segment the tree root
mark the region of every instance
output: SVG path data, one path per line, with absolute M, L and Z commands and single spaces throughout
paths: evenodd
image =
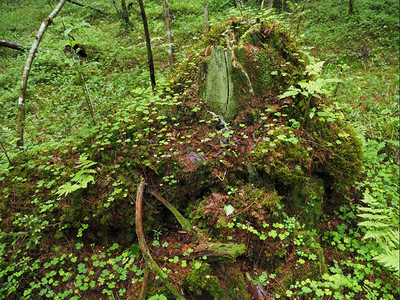
M 156 198 L 161 202 L 171 211 L 178 221 L 182 227 L 185 231 L 189 232 L 193 227 L 189 221 L 185 218 L 182 215 L 177 209 L 164 198 L 160 195 L 154 190 L 151 189 L 147 192 Z
M 154 272 L 155 275 L 159 276 L 160 280 L 164 283 L 169 290 L 175 297 L 176 299 L 180 299 L 184 300 L 185 299 L 180 293 L 177 288 L 173 285 L 169 279 L 167 274 L 165 274 L 153 259 L 147 246 L 144 235 L 142 224 L 142 208 L 143 194 L 145 185 L 145 181 L 142 179 L 139 186 L 137 193 L 136 204 L 136 214 L 135 218 L 136 224 L 136 232 L 143 255 L 144 258 L 149 269 Z

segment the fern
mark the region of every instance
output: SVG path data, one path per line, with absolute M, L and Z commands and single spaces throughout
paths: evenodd
M 400 260 L 399 255 L 400 242 L 399 233 L 399 216 L 396 210 L 392 207 L 386 206 L 386 202 L 382 194 L 376 193 L 376 195 L 380 195 L 382 197 L 373 198 L 367 189 L 361 202 L 366 203 L 367 207 L 359 207 L 359 211 L 364 213 L 357 214 L 365 221 L 359 222 L 358 226 L 362 226 L 368 229 L 363 239 L 371 239 L 375 241 L 378 247 L 382 249 L 382 252 L 374 256 L 375 260 L 386 267 L 393 268 L 398 276 Z
M 96 171 L 89 168 L 97 163 L 90 160 L 88 160 L 88 155 L 82 154 L 79 159 L 76 168 L 81 169 L 77 173 L 70 176 L 72 177 L 70 181 L 62 185 L 57 189 L 56 194 L 61 196 L 65 196 L 82 188 L 86 188 L 88 184 L 94 182 L 94 177 L 89 174 L 96 173 Z

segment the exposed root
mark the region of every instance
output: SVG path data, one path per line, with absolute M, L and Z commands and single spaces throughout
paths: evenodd
M 139 186 L 137 193 L 136 202 L 136 213 L 135 218 L 136 228 L 136 232 L 143 255 L 144 258 L 149 269 L 155 273 L 166 286 L 169 290 L 175 297 L 176 299 L 180 299 L 184 300 L 184 298 L 179 292 L 177 288 L 173 285 L 169 279 L 167 274 L 164 273 L 153 259 L 147 246 L 144 235 L 142 223 L 142 208 L 143 194 L 145 185 L 145 181 L 142 179 Z

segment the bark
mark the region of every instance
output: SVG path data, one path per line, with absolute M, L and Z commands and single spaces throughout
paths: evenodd
M 0 46 L 9 48 L 22 51 L 26 51 L 30 48 L 29 47 L 22 44 L 5 40 L 0 39 Z
M 268 3 L 268 9 L 272 9 L 273 7 L 273 0 L 269 0 Z
M 153 259 L 147 245 L 144 235 L 142 223 L 142 208 L 143 196 L 145 184 L 144 180 L 142 180 L 138 188 L 136 200 L 135 221 L 136 228 L 136 232 L 143 256 L 149 269 L 153 271 L 155 275 L 158 275 L 160 279 L 175 297 L 176 299 L 180 299 L 184 300 L 184 299 L 174 285 L 172 285 L 169 278 L 167 274 L 165 274 Z
M 208 0 L 204 0 L 204 26 L 205 32 L 208 32 L 209 28 L 209 13 Z
M 22 76 L 21 85 L 19 93 L 18 106 L 17 131 L 17 147 L 22 147 L 24 142 L 25 116 L 25 96 L 27 84 L 28 79 L 32 63 L 36 53 L 41 40 L 48 25 L 52 23 L 52 20 L 58 13 L 60 11 L 67 0 L 61 0 L 58 4 L 46 19 L 42 23 L 40 27 L 34 42 L 30 50 Z
M 93 10 L 98 12 L 102 14 L 107 14 L 107 13 L 100 9 L 90 6 L 86 5 L 76 1 L 72 0 L 67 0 L 67 2 L 74 4 L 75 4 L 82 7 L 86 7 Z
M 152 90 L 154 91 L 156 83 L 155 78 L 154 67 L 153 58 L 150 40 L 150 35 L 149 33 L 147 19 L 144 6 L 143 4 L 143 0 L 138 0 L 140 8 L 141 14 L 144 30 L 145 35 L 146 43 L 148 58 L 148 64 L 150 75 Z
M 121 0 L 122 14 L 124 21 L 128 24 L 130 24 L 128 10 L 127 12 L 126 2 L 125 0 Z
M 171 19 L 170 12 L 168 6 L 168 0 L 163 0 L 164 18 L 167 33 L 168 51 L 168 61 L 171 72 L 172 71 L 174 67 L 174 61 L 175 63 L 174 55 L 173 36 L 171 23 Z

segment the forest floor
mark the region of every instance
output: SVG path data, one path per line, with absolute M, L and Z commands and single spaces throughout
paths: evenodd
M 325 109 L 313 110 L 318 116 L 353 128 L 362 148 L 361 173 L 340 175 L 358 177 L 335 194 L 335 185 L 321 193 L 326 197 L 318 225 L 310 229 L 296 207 L 288 205 L 284 197 L 297 197 L 287 192 L 292 186 L 278 181 L 302 173 L 296 167 L 303 159 L 285 161 L 289 175 L 282 172 L 272 179 L 246 163 L 248 149 L 256 149 L 264 135 L 272 135 L 277 143 L 298 145 L 296 139 L 313 132 L 288 119 L 282 109 L 290 97 L 270 96 L 274 100 L 262 111 L 243 110 L 229 126 L 221 128 L 220 120 L 213 117 L 196 97 L 198 63 L 210 53 L 203 41 L 218 39 L 203 32 L 203 1 L 170 1 L 177 64 L 173 73 L 169 68 L 162 4 L 155 1 L 145 1 L 155 65 L 157 85 L 155 93 L 150 88 L 144 37 L 139 10 L 135 5 L 129 12 L 131 25 L 124 24 L 109 1 L 85 1 L 110 13 L 106 15 L 68 3 L 47 30 L 33 64 L 27 91 L 25 144 L 22 150 L 16 147 L 16 101 L 26 53 L 0 47 L 0 211 L 0 299 L 101 299 L 174 299 L 172 286 L 188 299 L 376 299 L 396 299 L 399 294 L 398 256 L 399 116 L 398 3 L 393 1 L 376 4 L 373 0 L 356 3 L 354 15 L 348 15 L 347 6 L 334 0 L 307 2 L 304 13 L 300 4 L 287 5 L 286 12 L 261 10 L 255 5 L 235 8 L 225 1 L 213 1 L 210 5 L 210 22 L 214 29 L 235 19 L 257 22 L 258 18 L 277 25 L 309 60 L 309 66 L 322 64 L 318 79 L 327 84 L 318 87 Z M 0 2 L 0 38 L 30 46 L 40 24 L 53 8 L 54 1 L 26 1 Z M 138 200 L 137 189 L 142 178 L 148 183 L 143 199 L 144 232 L 151 255 L 164 273 L 149 271 L 135 231 L 135 204 Z M 191 224 L 192 230 L 182 230 L 182 222 L 157 200 L 164 195 Z M 65 45 L 73 41 L 85 46 L 88 57 L 81 60 L 65 54 Z M 343 130 L 339 139 L 324 148 L 337 149 L 354 135 Z M 319 181 L 310 175 L 309 193 L 318 196 Z M 286 153 L 276 150 L 274 158 L 283 161 Z M 353 160 L 342 170 L 357 170 Z M 319 148 L 327 166 L 331 157 Z M 268 184 L 256 184 L 263 175 Z M 310 149 L 311 141 L 298 144 Z M 253 105 L 258 108 L 261 102 L 258 98 Z

